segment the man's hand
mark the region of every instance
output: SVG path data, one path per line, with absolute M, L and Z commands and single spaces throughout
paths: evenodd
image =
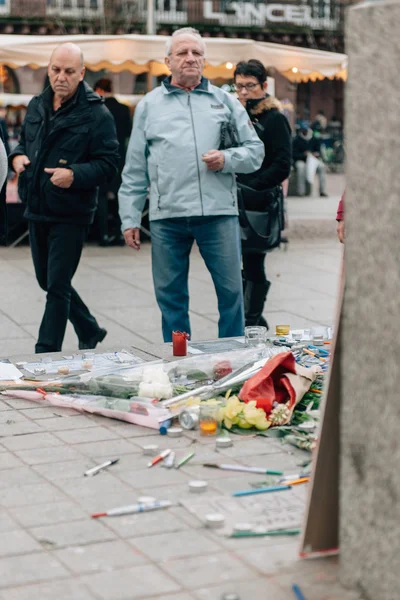
M 130 229 L 126 229 L 123 233 L 126 244 L 132 248 L 138 250 L 140 250 L 140 229 L 138 228 L 128 228 Z
M 218 150 L 210 150 L 210 151 L 202 155 L 202 159 L 206 164 L 208 170 L 215 171 L 219 171 L 223 169 L 225 162 L 225 157 L 223 152 Z
M 13 159 L 12 164 L 12 166 L 14 170 L 17 174 L 19 174 L 23 172 L 27 166 L 31 164 L 29 158 L 25 155 L 18 155 Z
M 344 220 L 337 222 L 337 232 L 338 238 L 341 243 L 344 243 Z
M 46 168 L 43 170 L 47 173 L 52 175 L 50 179 L 51 183 L 58 187 L 64 188 L 68 188 L 72 185 L 74 177 L 73 171 L 71 169 L 63 168 Z

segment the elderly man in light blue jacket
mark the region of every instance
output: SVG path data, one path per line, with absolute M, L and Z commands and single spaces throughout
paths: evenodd
M 152 267 L 156 298 L 162 314 L 162 326 L 164 341 L 171 341 L 174 329 L 190 333 L 188 280 L 190 251 L 195 240 L 214 282 L 218 300 L 219 318 L 219 337 L 243 336 L 244 324 L 240 242 L 235 173 L 252 173 L 261 166 L 264 155 L 264 148 L 239 101 L 215 86 L 202 76 L 205 58 L 205 44 L 198 32 L 191 28 L 184 28 L 176 31 L 167 43 L 165 61 L 172 74 L 162 85 L 146 95 L 137 107 L 119 194 L 119 208 L 125 242 L 131 247 L 139 251 L 141 214 L 150 188 L 150 225 L 152 245 Z M 240 146 L 220 151 L 221 123 L 232 123 L 237 130 Z

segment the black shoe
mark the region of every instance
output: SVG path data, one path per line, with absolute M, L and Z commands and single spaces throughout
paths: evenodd
M 321 192 L 320 195 L 320 197 L 329 197 L 328 194 L 327 194 L 323 192 Z
M 263 316 L 261 316 L 258 321 L 258 325 L 261 326 L 266 327 L 267 330 L 269 330 L 269 326 L 267 321 L 266 320 Z
M 98 343 L 101 343 L 104 339 L 107 334 L 107 331 L 103 328 L 99 328 L 99 329 L 96 335 L 87 342 L 82 342 L 84 341 L 79 340 L 79 349 L 83 350 L 88 349 L 94 349 Z

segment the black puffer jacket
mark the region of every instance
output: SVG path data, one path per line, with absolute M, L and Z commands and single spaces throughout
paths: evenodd
M 251 174 L 238 174 L 238 181 L 254 189 L 259 190 L 269 189 L 281 184 L 289 175 L 291 167 L 292 156 L 291 143 L 292 138 L 289 122 L 281 110 L 281 104 L 277 99 L 271 96 L 259 99 L 246 101 L 246 109 L 265 148 L 265 157 L 261 169 Z
M 119 155 L 114 119 L 99 96 L 86 83 L 82 82 L 73 98 L 64 107 L 53 113 L 52 106 L 53 93 L 50 87 L 38 96 L 34 97 L 29 105 L 18 145 L 10 156 L 10 166 L 15 155 L 26 154 L 32 162 L 19 177 L 19 193 L 21 200 L 27 204 L 25 215 L 28 219 L 37 221 L 66 222 L 88 224 L 92 222 L 97 202 L 97 186 L 111 180 L 117 172 Z M 50 180 L 51 176 L 44 172 L 45 168 L 68 167 L 75 173 L 71 188 L 61 188 L 52 184 Z

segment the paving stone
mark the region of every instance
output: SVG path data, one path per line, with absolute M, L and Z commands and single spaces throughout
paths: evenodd
M 193 499 L 195 495 L 189 488 L 188 483 L 191 479 L 188 479 L 184 484 L 176 485 L 156 487 L 140 488 L 140 495 L 154 497 L 160 500 L 169 500 L 177 504 L 183 499 Z M 209 483 L 207 491 L 201 494 L 205 498 L 211 496 L 220 495 L 220 493 L 215 485 L 215 480 Z
M 102 458 L 106 457 L 111 459 L 123 454 L 132 454 L 140 452 L 138 448 L 128 440 L 122 439 L 117 439 L 113 440 L 109 440 L 87 443 L 74 444 L 74 448 L 82 454 L 95 458 Z
M 43 546 L 49 549 L 63 548 L 72 545 L 81 545 L 115 539 L 115 534 L 99 521 L 87 519 L 87 520 L 76 521 L 68 523 L 59 523 L 47 526 L 31 528 L 30 532 Z
M 74 573 L 80 574 L 87 573 L 94 571 L 109 572 L 119 568 L 143 565 L 148 562 L 147 558 L 137 550 L 126 543 L 119 540 L 89 545 L 72 547 L 54 552 L 54 555 L 70 570 Z
M 29 467 L 23 466 L 13 469 L 3 470 L 1 476 L 1 485 L 3 490 L 8 487 L 12 487 L 16 485 L 31 484 L 36 484 L 44 482 L 40 475 L 32 471 Z
M 232 447 L 220 451 L 222 456 L 230 457 L 239 459 L 239 457 L 244 464 L 247 463 L 243 457 L 249 457 L 263 454 L 267 455 L 271 455 L 282 452 L 282 448 L 281 444 L 270 438 L 267 438 L 263 436 L 256 436 L 256 438 L 246 439 L 242 439 L 239 441 L 235 441 L 238 438 L 234 437 L 234 443 Z M 273 460 L 272 456 L 269 460 Z
M 68 575 L 67 570 L 60 564 L 58 560 L 50 556 L 43 552 L 29 555 L 17 556 L 0 559 L 0 590 L 9 586 L 13 586 L 42 581 L 46 581 Z
M 148 536 L 154 534 L 171 533 L 184 530 L 188 530 L 188 525 L 180 519 L 171 514 L 165 514 L 166 511 L 155 511 L 138 514 L 134 514 L 116 518 L 110 518 L 106 519 L 107 527 L 123 538 L 139 538 L 142 536 Z
M 42 428 L 46 430 L 51 431 L 74 430 L 83 429 L 87 427 L 93 427 L 97 425 L 90 419 L 84 415 L 78 415 L 76 416 L 60 417 L 56 417 L 48 419 L 42 419 L 40 423 Z
M 142 438 L 136 438 L 131 441 L 136 445 L 142 452 L 143 446 L 151 444 L 157 445 L 161 449 L 165 449 L 169 448 L 178 452 L 182 451 L 188 453 L 193 450 L 194 452 L 196 449 L 196 444 L 194 444 L 191 438 L 186 436 L 182 436 L 177 438 L 172 438 L 166 435 L 148 435 Z
M 42 431 L 41 426 L 35 422 L 28 420 L 23 421 L 6 423 L 2 423 L 0 426 L 0 437 L 6 438 L 7 437 L 24 435 L 29 433 L 33 433 Z M 1 413 L 4 414 L 9 414 L 7 413 Z
M 28 409 L 32 408 L 37 407 L 37 403 L 30 400 L 26 400 L 21 398 L 14 398 L 5 396 L 5 401 L 10 407 L 21 410 L 22 409 Z
M 63 461 L 71 461 L 81 459 L 82 455 L 75 449 L 67 446 L 59 446 L 61 447 L 44 448 L 40 448 L 25 450 L 16 450 L 15 452 L 27 465 L 36 465 L 50 463 L 59 463 Z
M 94 593 L 102 600 L 128 600 L 141 599 L 161 594 L 180 591 L 180 586 L 173 581 L 170 577 L 154 566 L 141 566 L 122 570 L 85 577 L 83 580 Z
M 93 477 L 84 477 L 73 479 L 68 479 L 64 481 L 61 479 L 57 481 L 57 485 L 61 487 L 70 498 L 79 503 L 86 499 L 94 500 L 101 499 L 108 494 L 119 494 L 123 495 L 124 493 L 133 494 L 133 490 L 127 485 L 117 479 L 110 472 L 104 471 Z
M 194 556 L 210 553 L 215 553 L 221 551 L 221 547 L 214 541 L 208 538 L 198 530 L 194 536 L 192 531 L 179 531 L 179 532 L 148 536 L 137 538 L 131 541 L 133 545 L 156 563 L 161 564 L 172 559 Z
M 11 556 L 17 554 L 28 554 L 37 550 L 41 550 L 40 544 L 26 532 L 19 530 L 5 532 L 0 534 L 0 557 Z
M 42 600 L 94 600 L 95 598 L 82 582 L 65 579 L 51 582 L 31 585 L 10 589 L 10 588 L 2 595 L 0 590 L 0 600 L 32 600 L 35 598 Z
M 23 450 L 38 448 L 49 448 L 62 445 L 63 443 L 52 434 L 42 432 L 36 433 L 8 438 L 4 438 L 0 441 L 5 447 L 12 451 Z
M 241 600 L 287 600 L 293 597 L 293 592 L 289 595 L 279 588 L 270 582 L 265 578 L 254 578 L 237 582 L 229 582 L 213 587 L 206 587 L 193 591 L 194 595 L 197 600 L 221 600 L 223 594 L 232 593 L 236 593 Z
M 254 571 L 248 567 L 232 554 L 225 552 L 226 553 L 212 554 L 169 561 L 167 566 L 159 565 L 177 581 L 189 589 L 196 589 L 205 585 L 220 584 L 225 582 L 249 580 L 253 579 L 255 575 Z
M 22 410 L 20 413 L 33 420 L 38 420 L 52 418 L 56 417 L 73 416 L 78 416 L 79 414 L 76 410 L 59 407 L 56 407 L 51 405 L 47 405 L 42 407 L 36 408 L 33 407 L 28 409 Z
M 15 469 L 13 468 L 24 466 L 22 461 L 15 456 L 8 452 L 3 452 L 5 453 L 0 453 L 0 470 L 7 469 Z
M 29 506 L 10 508 L 9 511 L 13 518 L 25 528 L 38 527 L 44 525 L 50 525 L 65 522 L 71 522 L 77 520 L 81 520 L 88 517 L 88 513 L 74 503 L 69 501 L 53 502 L 47 504 Z M 1 519 L 0 521 L 0 531 L 1 529 Z
M 15 530 L 18 530 L 20 527 L 11 517 L 4 509 L 0 509 L 0 533 L 7 532 Z
M 96 463 L 92 459 L 83 457 L 79 460 L 72 460 L 65 462 L 33 465 L 33 469 L 38 473 L 48 480 L 52 482 L 63 480 L 65 485 L 68 479 L 79 479 L 83 477 L 85 472 L 92 467 L 96 466 Z
M 4 402 L 6 401 L 0 399 L 0 410 L 1 412 L 5 411 L 9 411 L 13 409 L 8 405 Z
M 119 436 L 113 431 L 105 427 L 93 427 L 91 428 L 75 430 L 61 431 L 56 434 L 63 442 L 70 444 L 74 444 L 103 441 L 106 440 L 118 439 Z
M 242 550 L 240 554 L 243 561 L 252 566 L 253 568 L 258 570 L 261 574 L 270 575 L 279 571 L 290 567 L 296 563 L 300 562 L 298 555 L 299 553 L 299 549 L 298 545 L 290 544 L 277 544 L 273 546 L 264 546 L 261 553 L 258 548 Z
M 147 468 L 121 472 L 118 476 L 121 480 L 131 485 L 136 488 L 140 488 L 156 486 L 174 486 L 180 484 L 184 484 L 188 479 L 186 474 L 180 472 L 180 470 L 163 468 L 161 465 L 157 465 L 152 468 Z M 151 460 L 151 457 L 143 457 L 142 461 L 145 464 Z
M 66 499 L 65 498 L 64 494 L 49 483 L 39 483 L 41 484 L 17 485 L 0 491 L 0 505 L 7 507 L 13 507 L 29 505 L 37 505 L 48 502 L 55 502 Z
M 8 411 L 4 411 L 0 412 L 0 424 L 2 425 L 10 423 L 26 422 L 29 421 L 21 412 L 13 409 L 14 410 Z

